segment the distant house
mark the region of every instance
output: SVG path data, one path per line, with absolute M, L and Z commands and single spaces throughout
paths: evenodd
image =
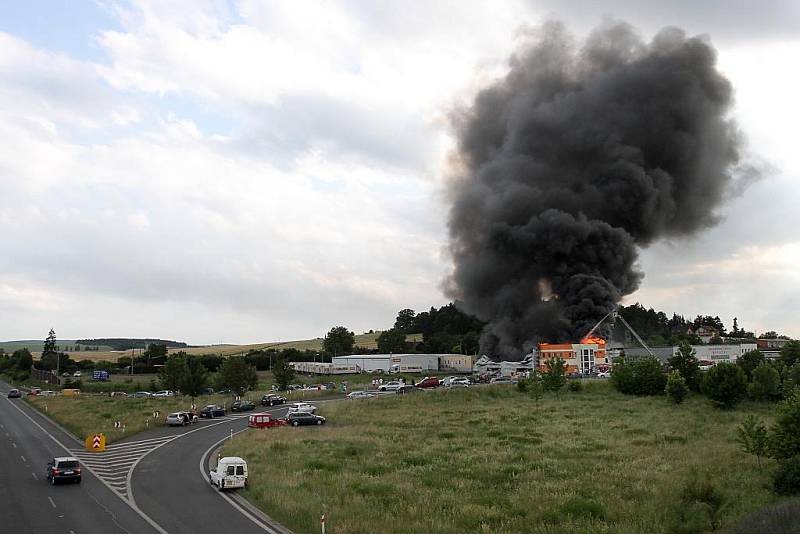
M 703 343 L 707 344 L 715 337 L 719 336 L 719 332 L 714 328 L 709 327 L 705 326 L 701 326 L 694 330 L 690 327 L 687 331 L 687 335 L 695 335 L 699 337 Z

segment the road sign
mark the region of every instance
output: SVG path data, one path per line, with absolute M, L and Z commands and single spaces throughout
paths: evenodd
M 93 452 L 104 452 L 106 444 L 106 439 L 104 433 L 99 433 L 97 434 L 93 434 L 88 436 L 85 441 L 85 446 L 86 450 Z

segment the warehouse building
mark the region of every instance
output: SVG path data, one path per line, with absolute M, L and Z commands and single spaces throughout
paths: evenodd
M 692 345 L 697 360 L 717 363 L 722 362 L 735 363 L 739 357 L 748 352 L 758 350 L 757 343 L 742 343 L 740 344 L 712 345 Z M 656 357 L 663 363 L 667 363 L 668 359 L 678 353 L 678 346 L 670 347 L 652 347 L 651 350 Z M 625 358 L 637 358 L 649 356 L 647 350 L 640 347 L 634 348 L 624 348 Z

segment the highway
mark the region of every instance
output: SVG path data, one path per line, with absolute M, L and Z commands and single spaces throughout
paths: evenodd
M 208 483 L 208 464 L 219 445 L 227 438 L 247 428 L 247 413 L 206 420 L 184 427 L 158 426 L 108 446 L 103 453 L 84 452 L 83 444 L 21 399 L 7 399 L 8 385 L 0 380 L 0 529 L 1 533 L 26 532 L 77 534 L 90 533 L 169 534 L 216 533 L 221 532 L 283 534 L 291 532 L 267 517 L 234 492 L 219 492 Z M 83 468 L 83 483 L 52 486 L 46 482 L 45 469 L 48 461 L 55 456 L 78 456 Z M 288 411 L 284 405 L 259 410 L 282 416 Z M 334 401 L 321 400 L 316 404 Z
M 82 483 L 51 486 L 46 479 L 46 465 L 53 457 L 70 455 L 66 449 L 80 446 L 73 437 L 62 431 L 20 399 L 8 399 L 6 395 L 11 386 L 0 381 L 0 494 L 0 533 L 15 533 L 112 534 L 116 533 L 147 534 L 159 532 L 140 514 L 85 468 L 82 473 Z

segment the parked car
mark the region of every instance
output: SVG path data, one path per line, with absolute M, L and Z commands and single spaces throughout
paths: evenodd
M 441 381 L 436 377 L 426 377 L 416 384 L 416 387 L 421 388 L 434 388 L 439 386 Z
M 289 391 L 300 390 L 304 389 L 304 385 L 296 384 L 291 384 L 287 386 L 287 390 Z
M 307 412 L 312 414 L 316 413 L 317 408 L 311 404 L 303 402 L 293 403 L 289 405 L 288 410 L 288 414 L 299 412 Z
M 152 397 L 164 398 L 169 397 L 174 397 L 175 395 L 174 391 L 168 390 L 162 390 L 152 394 Z
M 125 392 L 116 391 L 112 391 L 111 393 L 110 391 L 110 397 L 128 397 L 129 395 Z
M 53 485 L 59 482 L 70 482 L 81 483 L 81 468 L 77 458 L 71 457 L 54 457 L 47 465 L 47 480 Z
M 450 383 L 453 379 L 458 378 L 459 377 L 453 376 L 448 376 L 440 380 L 440 385 L 444 387 L 449 387 Z
M 596 374 L 597 378 L 610 378 L 611 376 L 611 371 L 601 371 Z
M 366 391 L 354 391 L 346 395 L 347 400 L 348 399 L 358 399 L 371 398 L 375 396 L 375 395 Z
M 497 377 L 493 378 L 490 380 L 490 384 L 505 385 L 514 384 L 518 381 L 512 379 L 508 377 L 500 376 L 502 377 Z
M 21 393 L 19 389 L 10 389 L 8 392 L 7 397 L 10 398 L 21 398 Z
M 81 371 L 75 371 L 72 376 L 75 377 L 81 377 L 82 375 Z
M 44 390 L 39 393 L 39 396 L 46 397 L 56 396 L 56 392 L 52 390 Z
M 221 491 L 224 489 L 245 487 L 247 484 L 248 471 L 246 462 L 240 457 L 224 457 L 219 459 L 217 464 L 209 473 L 209 481 L 212 486 L 216 486 Z
M 292 426 L 309 425 L 321 425 L 327 421 L 324 417 L 308 412 L 291 412 L 286 417 L 286 422 Z
M 261 399 L 261 404 L 265 406 L 272 406 L 286 403 L 286 398 L 273 394 L 264 394 Z
M 276 418 L 273 414 L 267 413 L 254 413 L 249 416 L 248 421 L 248 427 L 255 428 L 271 428 L 277 426 L 281 426 L 286 424 L 286 420 L 283 418 Z
M 147 398 L 151 397 L 151 393 L 146 391 L 139 391 L 132 394 L 132 397 L 137 398 Z
M 450 380 L 448 384 L 448 388 L 468 388 L 471 384 L 469 379 L 465 377 L 457 377 Z
M 403 382 L 397 381 L 390 381 L 379 386 L 379 391 L 395 391 L 400 388 L 403 384 Z
M 395 393 L 403 395 L 403 394 L 417 392 L 421 391 L 421 390 L 409 384 L 406 384 L 397 389 Z
M 171 413 L 166 416 L 165 423 L 169 426 L 183 426 L 191 424 L 196 423 L 198 419 L 196 415 L 186 411 L 177 412 Z
M 218 405 L 206 405 L 200 412 L 200 417 L 207 418 L 222 417 L 226 415 L 226 410 L 222 407 Z
M 202 391 L 201 395 L 210 395 L 214 394 L 214 389 L 209 387 L 210 388 L 206 388 Z
M 248 400 L 237 400 L 232 403 L 230 408 L 232 412 L 239 412 L 252 410 L 255 408 L 255 404 Z
M 224 390 L 217 391 L 216 394 L 221 395 L 233 395 L 233 391 L 229 389 L 222 389 Z
M 37 387 L 31 387 L 27 394 L 29 396 L 37 396 L 40 394 L 41 390 L 41 388 Z

